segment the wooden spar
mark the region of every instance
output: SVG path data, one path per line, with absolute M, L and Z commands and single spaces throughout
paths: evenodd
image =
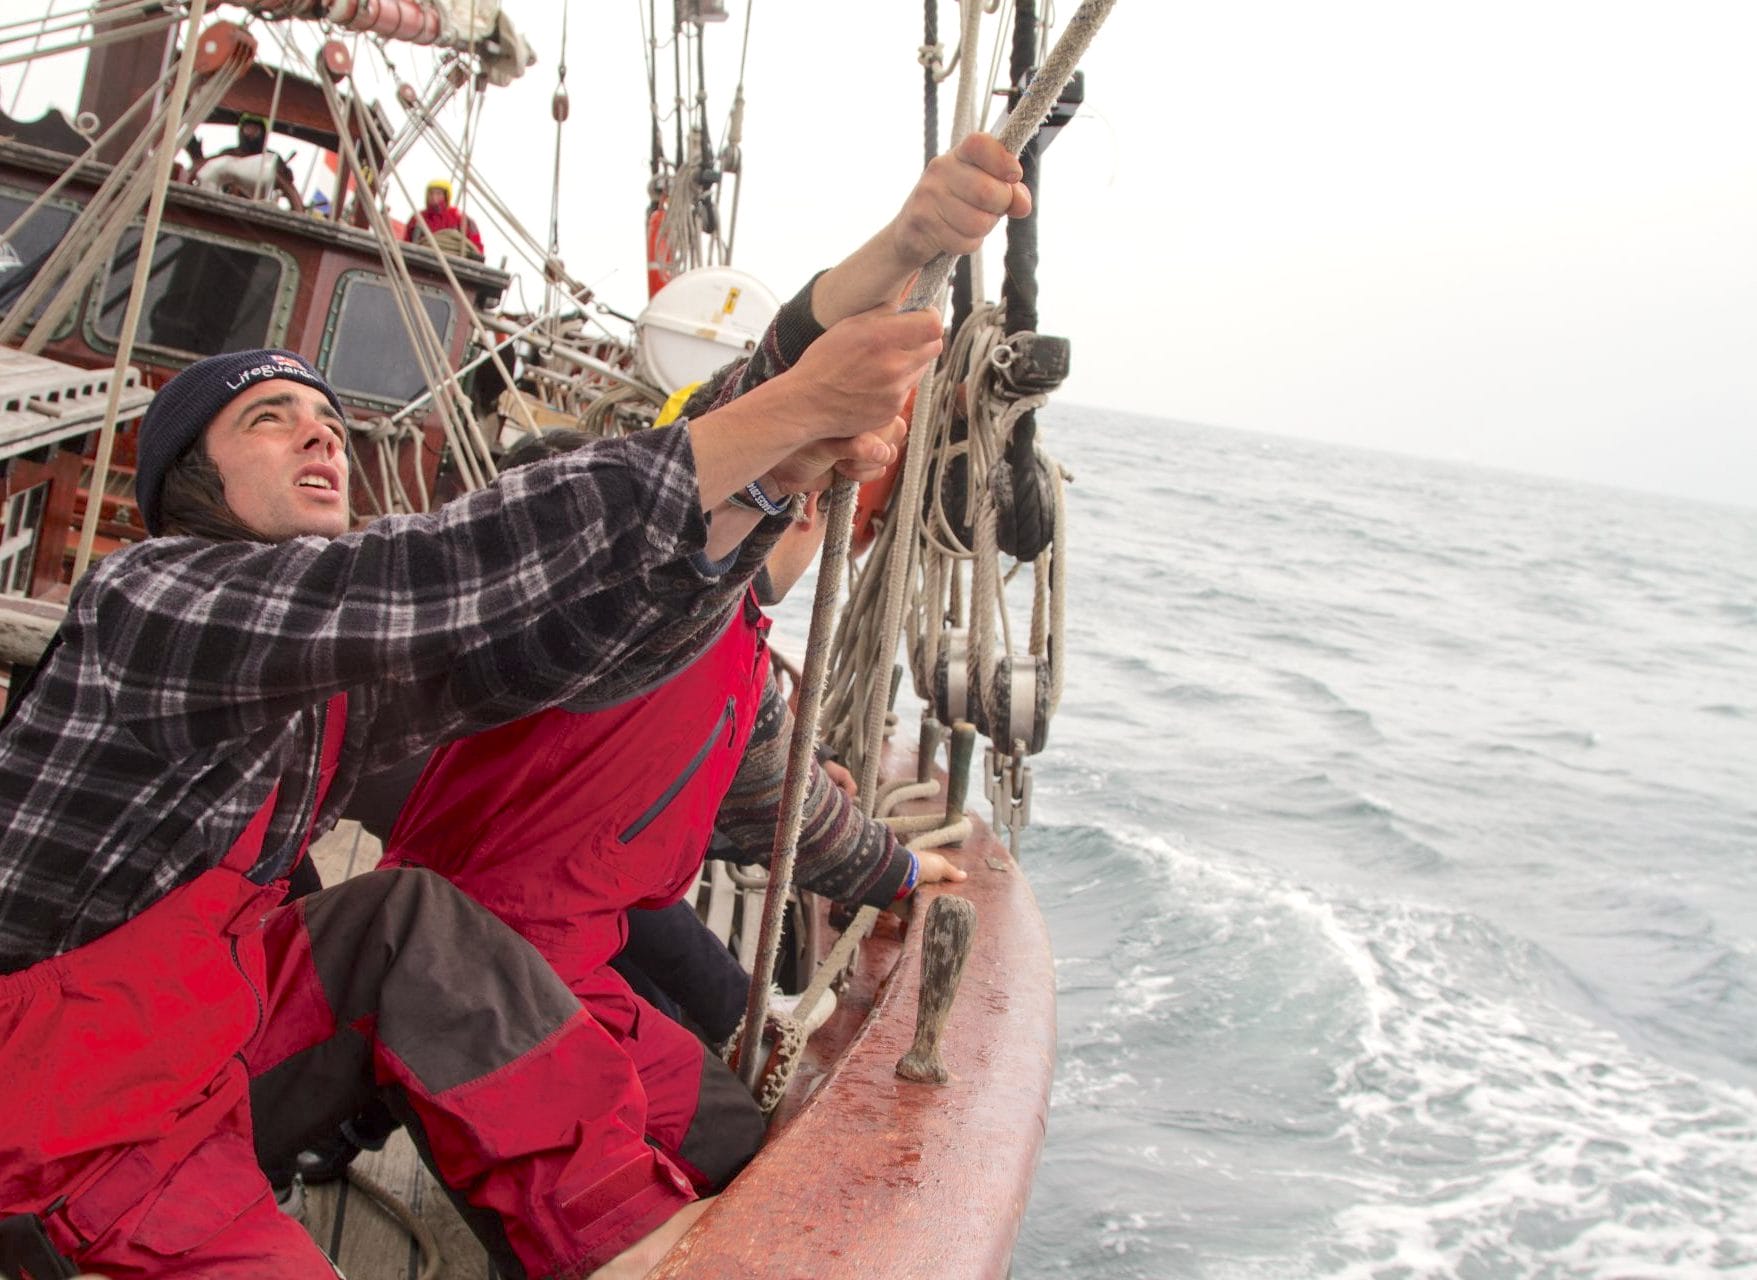
M 244 7 L 271 17 L 291 17 L 323 20 L 343 29 L 416 44 L 468 48 L 472 42 L 470 33 L 444 40 L 444 25 L 436 7 L 419 0 L 325 0 L 241 0 Z
M 166 107 L 162 136 L 129 299 L 119 339 L 114 371 L 111 382 L 71 580 L 77 584 L 90 563 L 113 447 L 118 407 L 148 281 L 157 236 L 170 179 L 177 135 L 182 121 L 199 47 L 199 25 L 206 9 L 206 0 L 192 0 L 184 45 L 171 97 Z

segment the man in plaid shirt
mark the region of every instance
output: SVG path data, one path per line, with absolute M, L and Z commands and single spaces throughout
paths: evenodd
M 696 420 L 530 466 L 431 515 L 387 518 L 348 534 L 346 430 L 336 395 L 299 355 L 248 351 L 197 362 L 161 390 L 142 426 L 139 498 L 153 538 L 109 556 L 76 588 L 62 629 L 0 738 L 0 1063 L 9 1097 L 0 1137 L 0 1215 L 34 1215 L 53 1247 L 92 1271 L 304 1277 L 333 1273 L 300 1226 L 276 1211 L 252 1148 L 293 1150 L 381 1093 L 416 1134 L 505 1275 L 585 1275 L 615 1259 L 641 1267 L 689 1223 L 689 1181 L 646 1143 L 597 1072 L 608 1039 L 531 948 L 435 875 L 387 870 L 281 907 L 284 878 L 314 833 L 331 825 L 355 778 L 444 739 L 512 719 L 588 689 L 628 653 L 716 590 L 718 560 L 764 553 L 784 524 L 727 507 L 727 495 L 757 477 L 779 493 L 822 486 L 832 466 L 863 479 L 893 459 L 903 396 L 941 344 L 937 316 L 872 313 L 831 328 L 789 369 L 773 362 L 743 397 Z M 268 1106 L 253 1133 L 246 1089 L 252 1079 Z

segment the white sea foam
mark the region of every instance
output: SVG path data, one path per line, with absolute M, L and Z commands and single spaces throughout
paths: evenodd
M 1334 1260 L 1333 1276 L 1380 1274 L 1360 1267 L 1392 1260 L 1415 1276 L 1532 1275 L 1551 1264 L 1574 1276 L 1702 1274 L 1730 1256 L 1757 1259 L 1757 1094 L 1734 1085 L 1698 1078 L 1631 1049 L 1613 1033 L 1523 994 L 1486 991 L 1447 959 L 1460 922 L 1439 913 L 1385 905 L 1354 908 L 1337 936 L 1345 966 L 1363 980 L 1363 1004 L 1377 1008 L 1376 1019 L 1363 1019 L 1359 1051 L 1338 1073 L 1336 1101 L 1360 1160 L 1401 1171 L 1395 1193 L 1367 1195 L 1335 1215 L 1335 1235 L 1319 1256 Z
M 1186 994 L 1208 1037 L 1229 1023 L 1212 1005 L 1194 1009 L 1193 980 L 1169 964 L 1162 944 L 1173 935 L 1200 937 L 1210 962 L 1221 953 L 1244 1001 L 1263 995 L 1241 976 L 1287 952 L 1300 952 L 1307 981 L 1345 1001 L 1337 1023 L 1344 1037 L 1328 1047 L 1327 1128 L 1348 1155 L 1334 1170 L 1310 1174 L 1331 1204 L 1330 1226 L 1307 1254 L 1308 1274 L 1339 1277 L 1562 1276 L 1686 1275 L 1757 1263 L 1757 1093 L 1696 1076 L 1633 1049 L 1614 1033 L 1550 1002 L 1535 975 L 1542 960 L 1470 916 L 1392 902 L 1331 900 L 1320 889 L 1287 881 L 1271 869 L 1217 859 L 1148 831 L 1113 830 L 1107 834 L 1142 868 L 1134 890 L 1158 905 L 1133 922 L 1115 950 L 1144 958 L 1114 967 L 1113 989 L 1099 1016 L 1076 1032 L 1076 1043 L 1111 1051 L 1101 1060 L 1065 1059 L 1055 1105 L 1094 1108 L 1127 1103 L 1143 1089 L 1143 1078 L 1118 1063 L 1139 1061 L 1139 1027 L 1174 1016 Z M 1222 1129 L 1235 1122 L 1218 1113 L 1184 1123 Z M 1120 1230 L 1103 1238 L 1126 1247 L 1133 1235 Z

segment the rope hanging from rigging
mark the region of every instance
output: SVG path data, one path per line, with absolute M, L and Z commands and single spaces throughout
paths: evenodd
M 841 566 L 848 552 L 855 501 L 855 485 L 844 481 L 833 488 L 810 628 L 770 870 L 772 884 L 765 904 L 757 968 L 753 973 L 740 1052 L 746 1084 L 753 1083 L 758 1036 L 763 1020 L 797 848 L 805 780 L 817 741 L 819 714 L 825 698 L 829 640 Z M 1016 156 L 1051 109 L 1116 0 L 1084 0 L 1044 63 L 1043 69 L 996 133 L 1001 144 Z M 903 590 L 912 564 L 915 537 L 899 538 L 896 531 L 919 511 L 926 450 L 912 450 L 893 507 L 895 514 L 885 531 L 892 549 L 902 548 L 888 577 L 880 634 L 880 660 L 887 669 L 903 629 Z M 861 739 L 857 790 L 863 810 L 870 814 L 877 799 L 877 749 L 887 708 L 876 692 L 865 708 L 866 731 Z M 950 274 L 953 260 L 942 255 L 922 270 L 905 307 L 918 308 L 938 301 Z M 836 974 L 826 961 L 795 1008 L 795 1016 L 808 1019 L 812 1003 Z M 869 929 L 877 912 L 863 907 L 836 947 L 849 943 L 848 954 Z M 928 370 L 917 388 L 916 422 L 933 398 L 934 370 Z M 851 628 L 845 614 L 836 629 L 845 635 Z M 878 569 L 876 549 L 867 574 Z

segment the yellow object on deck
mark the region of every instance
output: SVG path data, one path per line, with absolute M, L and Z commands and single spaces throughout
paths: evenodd
M 683 407 L 689 398 L 703 383 L 697 381 L 682 387 L 670 395 L 661 409 L 654 422 L 654 427 L 661 427 L 671 424 L 681 415 Z

